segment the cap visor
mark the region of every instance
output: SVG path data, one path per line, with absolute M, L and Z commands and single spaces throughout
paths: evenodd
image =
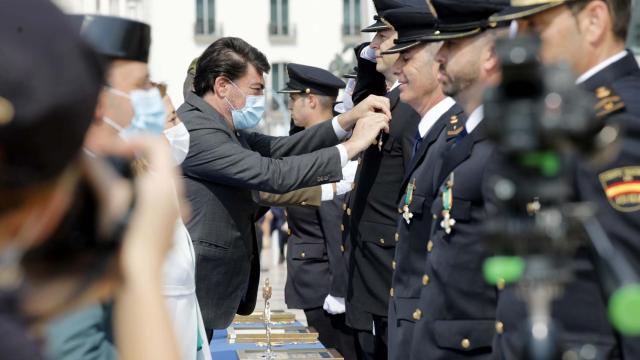
M 386 30 L 392 28 L 390 26 L 379 19 L 377 19 L 375 23 L 369 26 L 362 29 L 361 28 L 361 32 L 376 32 Z
M 410 42 L 403 42 L 395 45 L 387 50 L 382 52 L 381 54 L 383 55 L 394 54 L 409 50 L 410 49 L 424 42 L 420 41 L 412 41 Z
M 303 91 L 298 89 L 294 89 L 288 86 L 283 89 L 277 91 L 277 93 L 302 93 Z
M 502 21 L 508 21 L 520 19 L 530 16 L 555 7 L 561 5 L 565 3 L 565 1 L 561 1 L 559 2 L 554 2 L 543 4 L 524 6 L 511 6 L 505 9 L 500 12 L 493 15 L 489 18 L 489 21 L 499 22 Z

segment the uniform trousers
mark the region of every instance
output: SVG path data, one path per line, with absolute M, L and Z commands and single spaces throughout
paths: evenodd
M 321 307 L 304 310 L 307 320 L 308 326 L 313 328 L 318 332 L 320 341 L 326 348 L 335 348 L 343 356 L 345 360 L 354 360 L 359 359 L 356 353 L 356 340 L 353 333 L 353 330 L 345 324 L 345 314 L 332 315 L 327 312 Z

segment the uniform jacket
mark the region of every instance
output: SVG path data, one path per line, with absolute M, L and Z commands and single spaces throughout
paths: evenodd
M 427 256 L 423 268 L 419 301 L 411 316 L 416 321 L 411 349 L 411 359 L 488 359 L 491 354 L 492 335 L 495 323 L 496 289 L 485 282 L 482 273 L 482 263 L 489 254 L 482 235 L 482 228 L 485 217 L 484 200 L 482 189 L 485 176 L 494 152 L 494 146 L 487 138 L 482 121 L 468 136 L 451 141 L 436 165 L 432 183 L 439 189 L 430 209 L 422 209 L 432 220 L 429 238 L 426 243 Z M 450 234 L 446 234 L 441 224 L 443 217 L 442 186 L 454 173 L 451 216 L 456 222 Z M 424 200 L 415 198 L 417 208 Z
M 603 123 L 620 125 L 623 130 L 620 150 L 614 158 L 597 168 L 590 168 L 581 164 L 576 175 L 577 200 L 592 202 L 597 210 L 596 217 L 615 247 L 640 275 L 640 189 L 631 187 L 630 191 L 621 192 L 617 190 L 640 179 L 640 105 L 637 100 L 640 93 L 640 70 L 632 54 L 628 52 L 626 56 L 605 68 L 584 82 L 581 87 L 593 93 L 598 101 L 596 111 Z M 580 349 L 584 344 L 593 344 L 598 350 L 597 359 L 636 359 L 640 353 L 640 340 L 622 337 L 614 332 L 607 318 L 606 300 L 591 258 L 586 248 L 580 248 L 576 255 L 574 280 L 567 284 L 563 296 L 554 303 L 552 314 L 562 328 L 559 341 L 566 348 Z M 494 344 L 497 359 L 521 359 L 522 342 L 516 334 L 518 327 L 527 317 L 526 307 L 515 294 L 515 288 L 510 286 L 499 293 L 497 316 L 500 331 L 496 333 Z
M 331 146 L 337 144 L 338 140 L 329 121 L 292 136 L 279 138 L 243 131 L 231 131 L 220 114 L 194 93 L 190 93 L 177 112 L 190 133 L 190 146 L 188 155 L 182 166 L 187 197 L 192 206 L 192 216 L 187 226 L 194 244 L 196 255 L 196 279 L 197 295 L 206 328 L 226 328 L 231 322 L 235 313 L 250 314 L 255 306 L 259 276 L 259 262 L 254 224 L 258 206 L 254 200 L 259 198 L 256 191 L 283 193 L 299 188 L 337 181 L 342 178 L 339 151 Z
M 427 254 L 427 239 L 425 235 L 430 233 L 432 222 L 430 209 L 439 189 L 434 182 L 435 163 L 442 154 L 449 140 L 455 137 L 456 131 L 449 133 L 450 123 L 455 122 L 458 126 L 463 127 L 465 116 L 462 109 L 459 105 L 455 104 L 440 117 L 425 136 L 423 141 L 408 167 L 403 180 L 400 194 L 397 198 L 398 218 L 397 225 L 395 258 L 392 263 L 393 271 L 392 284 L 393 294 L 389 301 L 389 359 L 407 359 L 412 341 L 412 332 L 415 321 L 412 316 L 417 306 L 418 297 L 423 284 L 424 266 Z M 400 212 L 405 202 L 405 197 L 408 186 L 415 183 L 415 187 L 409 208 L 414 217 L 407 223 Z
M 386 94 L 390 101 L 392 116 L 390 133 L 383 136 L 382 151 L 375 145 L 370 146 L 362 155 L 360 166 L 357 172 L 355 187 L 351 195 L 350 203 L 345 206 L 345 229 L 349 230 L 350 241 L 352 245 L 349 264 L 349 286 L 347 294 L 347 316 L 351 325 L 361 328 L 372 323 L 368 319 L 361 321 L 351 318 L 349 312 L 356 314 L 362 312 L 387 317 L 389 292 L 391 285 L 392 263 L 395 251 L 395 242 L 394 238 L 397 217 L 396 200 L 405 170 L 410 160 L 415 133 L 420 117 L 412 108 L 399 100 L 399 89 L 397 88 Z
M 285 301 L 288 308 L 303 309 L 310 309 L 322 306 L 327 295 L 344 298 L 346 294 L 347 278 L 346 264 L 342 257 L 342 237 L 339 229 L 342 211 L 341 206 L 344 196 L 323 202 L 319 208 L 291 207 L 287 208 L 287 220 L 291 233 L 288 240 L 287 267 L 287 281 L 285 287 Z

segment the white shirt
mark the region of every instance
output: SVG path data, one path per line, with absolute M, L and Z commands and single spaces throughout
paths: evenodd
M 455 100 L 450 97 L 446 97 L 437 104 L 427 111 L 427 112 L 422 118 L 418 125 L 418 129 L 420 137 L 424 138 L 428 132 L 442 115 L 446 112 L 455 104 Z
M 610 65 L 626 56 L 627 52 L 628 51 L 624 50 L 612 56 L 600 63 L 590 69 L 584 73 L 576 80 L 576 84 L 580 84 L 586 81 L 593 76 L 602 70 Z
M 465 124 L 465 127 L 468 134 L 472 134 L 471 133 L 480 123 L 483 119 L 484 115 L 483 109 L 483 105 L 481 105 L 473 111 L 468 118 Z

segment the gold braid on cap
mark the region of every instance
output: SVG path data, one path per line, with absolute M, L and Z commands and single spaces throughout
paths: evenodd
M 426 0 L 426 3 L 429 9 L 433 16 L 437 18 L 438 16 L 435 8 L 432 3 L 432 0 Z
M 550 4 L 552 3 L 559 4 L 567 2 L 572 0 L 553 0 L 551 1 L 547 0 L 511 0 L 511 6 L 520 7 L 535 5 L 541 5 Z

